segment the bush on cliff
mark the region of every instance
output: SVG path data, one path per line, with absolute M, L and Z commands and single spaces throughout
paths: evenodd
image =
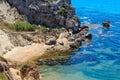
M 35 31 L 36 30 L 36 26 L 31 24 L 27 22 L 15 22 L 14 25 L 15 31 Z

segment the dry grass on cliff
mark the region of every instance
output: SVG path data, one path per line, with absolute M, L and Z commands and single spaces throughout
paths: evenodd
M 31 24 L 28 22 L 17 21 L 14 23 L 9 23 L 4 21 L 0 19 L 0 29 L 5 30 L 17 32 L 33 32 L 37 33 L 38 32 L 42 32 L 40 33 L 44 35 L 42 36 L 46 35 L 45 36 L 53 35 L 52 36 L 59 34 L 60 34 L 60 33 L 65 31 L 65 28 L 64 30 L 61 28 L 50 28 L 43 26 L 42 25 L 38 26 L 34 24 Z
M 11 23 L 4 22 L 3 20 L 0 20 L 0 29 L 5 29 L 10 30 L 14 30 L 13 24 Z
M 11 31 L 21 32 L 26 31 L 35 31 L 37 29 L 36 25 L 31 24 L 27 22 L 23 22 L 19 21 L 14 23 L 8 23 L 2 20 L 0 20 L 0 29 L 5 29 Z

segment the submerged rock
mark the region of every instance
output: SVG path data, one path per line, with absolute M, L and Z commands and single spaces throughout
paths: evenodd
M 38 65 L 45 65 L 43 64 L 51 66 L 59 64 L 63 64 L 67 62 L 69 59 L 70 58 L 62 58 L 58 57 L 56 58 L 52 58 L 44 59 L 40 59 L 36 62 L 38 62 Z

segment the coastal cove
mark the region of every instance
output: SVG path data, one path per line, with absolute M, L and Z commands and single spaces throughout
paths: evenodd
M 86 0 L 0 0 L 0 80 L 58 80 L 120 80 L 120 27 L 120 11 L 119 7 L 120 1 L 118 0 L 112 1 L 114 0 L 90 0 L 92 1 Z
M 0 79 L 7 80 L 41 80 L 41 74 L 38 69 L 38 65 L 54 65 L 63 64 L 69 61 L 71 55 L 71 51 L 78 49 L 82 46 L 82 43 L 88 43 L 90 42 L 92 38 L 92 34 L 88 33 L 89 27 L 87 26 L 80 26 L 80 21 L 78 17 L 75 12 L 75 10 L 71 5 L 71 0 L 26 0 L 15 0 L 17 1 L 9 0 L 1 0 L 0 2 L 0 6 L 2 6 L 0 9 L 0 61 Z
M 70 59 L 69 61 L 62 65 L 50 66 L 42 65 L 44 66 L 39 66 L 40 72 L 42 74 L 43 80 L 120 80 L 120 75 L 119 77 L 120 71 L 120 29 L 120 12 L 118 8 L 119 8 L 120 1 L 118 0 L 115 1 L 111 0 L 102 0 L 104 1 L 98 0 L 98 2 L 95 0 L 88 1 L 90 0 L 72 0 L 72 4 L 75 8 L 76 13 L 81 20 L 81 23 L 87 25 L 91 25 L 92 27 L 92 29 L 88 31 L 93 34 L 93 38 L 90 44 L 83 44 L 82 48 L 79 49 L 72 52 L 73 54 Z M 108 20 L 111 22 L 111 26 L 110 29 L 103 29 L 101 25 L 102 22 L 106 20 Z M 99 2 L 99 6 L 98 4 Z

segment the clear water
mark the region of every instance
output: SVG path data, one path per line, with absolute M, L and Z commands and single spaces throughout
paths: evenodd
M 72 0 L 72 5 L 75 7 L 76 13 L 79 17 L 81 19 L 81 23 L 84 24 L 99 24 L 98 28 L 96 28 L 89 31 L 93 34 L 93 39 L 91 43 L 88 45 L 89 44 L 84 44 L 82 48 L 73 52 L 74 54 L 73 56 L 72 54 L 70 61 L 66 63 L 63 65 L 58 65 L 50 67 L 51 66 L 40 66 L 40 72 L 42 73 L 43 79 L 44 80 L 120 80 L 120 0 Z M 101 28 L 101 22 L 105 20 L 110 20 L 112 25 L 111 26 L 109 30 L 105 30 Z

